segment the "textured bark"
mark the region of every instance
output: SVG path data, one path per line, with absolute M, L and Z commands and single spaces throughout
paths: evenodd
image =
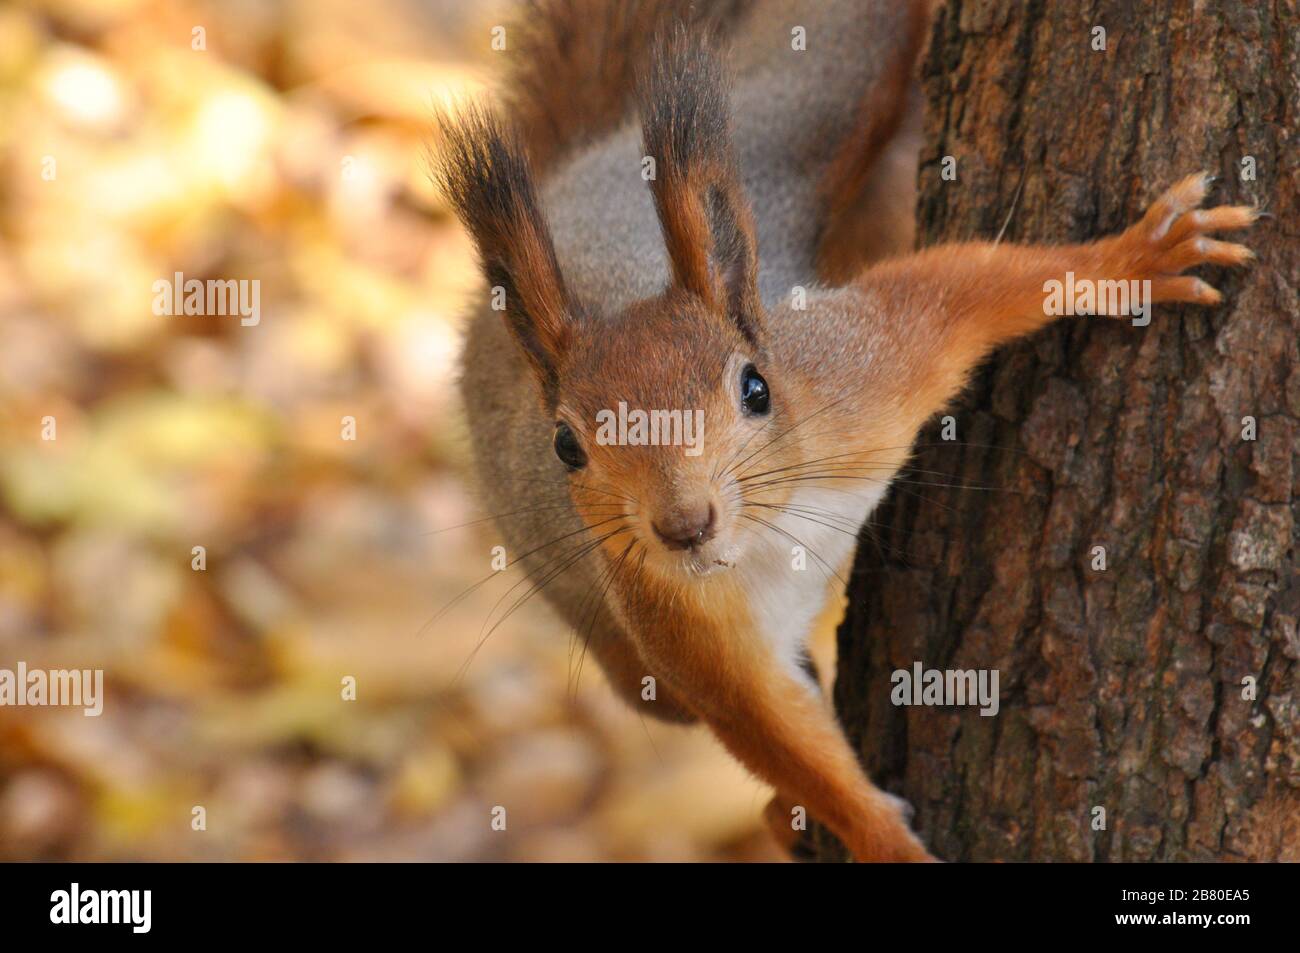
M 1004 241 L 1057 243 L 1099 237 L 1133 222 L 1158 191 L 1201 167 L 1222 175 L 1207 204 L 1259 203 L 1272 213 L 1243 238 L 1260 256 L 1249 271 L 1197 271 L 1226 295 L 1220 308 L 1156 307 L 1149 327 L 1074 318 L 996 355 L 954 410 L 958 443 L 943 442 L 937 424 L 923 434 L 910 480 L 993 488 L 985 490 L 899 484 L 862 543 L 839 638 L 838 711 L 876 781 L 912 802 L 924 841 L 944 860 L 1300 860 L 1300 581 L 1296 540 L 1300 509 L 1300 354 L 1297 130 L 1299 17 L 1296 2 L 955 2 L 941 12 L 923 72 L 929 111 L 919 174 L 920 243 L 995 236 L 1014 205 Z M 1001 675 L 1001 713 L 982 718 L 974 708 L 892 706 L 890 674 L 918 662 L 937 669 L 996 669 Z M 957 158 L 957 181 L 940 180 L 942 156 Z M 1256 159 L 1258 181 L 1241 181 L 1244 156 Z M 819 855 L 841 857 L 838 846 L 819 832 Z M 1106 29 L 1107 51 L 1091 49 L 1093 26 Z M 1246 416 L 1257 419 L 1257 440 L 1242 439 Z M 1107 569 L 1091 568 L 1096 546 L 1105 547 Z M 1257 698 L 1242 698 L 1246 677 L 1255 678 Z M 1105 830 L 1092 829 L 1096 807 L 1105 808 Z

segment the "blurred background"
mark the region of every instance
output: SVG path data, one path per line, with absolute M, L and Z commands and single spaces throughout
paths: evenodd
M 473 654 L 518 575 L 502 574 L 435 620 L 438 610 L 489 572 L 494 532 L 475 506 L 454 382 L 459 320 L 477 280 L 470 243 L 429 186 L 425 171 L 432 103 L 479 94 L 495 74 L 490 30 L 508 20 L 510 4 L 437 0 L 11 0 L 0 7 L 0 668 L 103 668 L 107 693 L 101 718 L 74 708 L 0 708 L 0 859 L 636 860 L 776 859 L 758 818 L 768 796 L 703 732 L 643 722 L 614 698 L 589 660 L 577 680 L 571 635 L 537 599 L 518 610 Z M 245 327 L 237 316 L 154 314 L 154 283 L 178 272 L 188 278 L 259 279 L 261 323 Z M 493 806 L 507 806 L 507 831 L 490 829 Z M 193 547 L 205 547 L 206 569 L 192 569 Z M 192 829 L 194 807 L 206 809 L 206 830 Z M 344 678 L 355 678 L 356 701 L 342 699 Z M 355 418 L 355 440 L 343 440 L 343 417 Z

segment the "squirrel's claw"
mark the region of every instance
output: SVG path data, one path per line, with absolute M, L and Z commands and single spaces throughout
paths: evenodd
M 1240 266 L 1252 260 L 1255 253 L 1245 245 L 1211 239 L 1209 233 L 1247 229 L 1260 217 L 1260 209 L 1250 206 L 1221 206 L 1209 209 L 1199 208 L 1215 178 L 1204 171 L 1186 177 L 1162 194 L 1150 207 L 1141 220 L 1118 237 L 1113 248 L 1113 267 L 1106 270 L 1151 281 L 1151 296 L 1155 302 L 1179 301 L 1210 305 L 1222 300 L 1222 294 L 1201 279 L 1180 274 L 1186 270 L 1202 265 Z

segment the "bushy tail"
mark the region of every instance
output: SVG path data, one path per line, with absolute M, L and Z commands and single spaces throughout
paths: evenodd
M 665 27 L 677 21 L 689 27 L 725 32 L 744 14 L 753 0 L 538 0 L 525 0 L 509 31 L 512 69 L 503 95 L 515 124 L 520 130 L 536 169 L 543 170 L 573 148 L 618 125 L 630 113 L 637 77 L 646 65 L 653 42 Z
M 934 0 L 906 0 L 897 40 L 878 80 L 856 106 L 856 120 L 852 131 L 839 146 L 819 185 L 823 215 L 818 252 L 818 272 L 823 280 L 837 284 L 854 274 L 864 263 L 858 255 L 863 243 L 857 233 L 863 226 L 861 202 L 884 151 L 899 132 L 907 116 L 907 110 L 917 106 L 914 88 L 917 64 L 927 39 L 935 7 Z M 906 209 L 905 214 L 910 218 L 912 210 Z

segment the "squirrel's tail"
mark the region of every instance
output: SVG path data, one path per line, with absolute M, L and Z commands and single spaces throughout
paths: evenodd
M 672 21 L 724 32 L 747 10 L 754 0 L 716 0 L 707 4 L 692 0 L 525 0 L 510 31 L 513 67 L 504 94 L 513 120 L 521 132 L 536 170 L 543 170 L 569 150 L 618 125 L 631 110 L 636 79 L 645 64 L 656 36 Z
M 821 279 L 835 285 L 845 281 L 874 256 L 869 250 L 884 226 L 882 205 L 897 204 L 895 174 L 891 176 L 886 148 L 899 139 L 907 139 L 912 151 L 906 174 L 909 187 L 919 135 L 920 103 L 916 81 L 917 64 L 925 46 L 937 3 L 933 0 L 908 0 L 902 7 L 896 40 L 879 77 L 856 107 L 857 115 L 853 129 L 838 148 L 819 185 L 824 215 L 819 239 L 818 270 Z M 912 221 L 911 202 L 896 210 L 894 219 Z M 876 208 L 874 214 L 865 215 L 863 204 Z M 881 188 L 887 176 L 892 183 Z M 911 244 L 910 229 L 906 243 Z

